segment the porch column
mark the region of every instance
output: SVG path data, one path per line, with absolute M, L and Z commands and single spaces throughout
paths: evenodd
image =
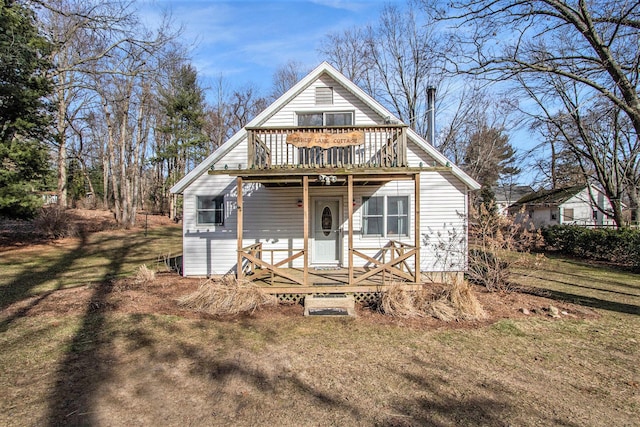
M 242 252 L 243 244 L 243 203 L 242 184 L 243 182 L 242 177 L 238 177 L 237 180 L 237 279 L 240 280 L 243 278 L 242 264 L 243 260 Z
M 306 175 L 302 177 L 303 197 L 303 244 L 303 263 L 304 261 L 303 280 L 304 286 L 308 286 L 309 254 L 308 239 L 309 241 L 309 183 L 308 176 Z
M 348 191 L 348 198 L 347 202 L 348 206 L 348 272 L 348 282 L 351 286 L 353 279 L 353 275 L 354 271 L 353 266 L 353 203 L 353 175 L 347 175 Z
M 421 255 L 420 244 L 421 246 L 420 223 L 420 174 L 419 172 L 414 175 L 414 197 L 415 201 L 414 212 L 414 233 L 415 243 L 414 243 L 416 252 L 415 255 L 415 283 L 421 283 L 420 257 Z

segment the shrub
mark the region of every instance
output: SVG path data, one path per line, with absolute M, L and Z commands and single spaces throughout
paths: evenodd
M 71 216 L 66 209 L 57 205 L 47 207 L 43 207 L 40 211 L 38 215 L 34 220 L 34 228 L 46 237 L 55 239 L 59 238 L 76 236 L 78 232 L 76 225 Z
M 531 258 L 525 255 L 532 249 L 536 248 L 542 243 L 542 236 L 528 223 L 516 223 L 512 217 L 497 214 L 491 208 L 481 204 L 478 210 L 472 209 L 469 233 L 472 242 L 472 246 L 469 251 L 469 260 L 467 276 L 471 282 L 484 286 L 490 291 L 500 291 L 509 290 L 511 286 L 510 277 L 513 268 L 525 265 L 531 268 L 535 267 L 535 261 L 532 265 Z
M 542 234 L 548 250 L 556 251 L 566 255 L 601 261 L 610 262 L 640 270 L 640 230 L 624 229 L 620 230 L 607 228 L 599 229 L 593 229 L 572 225 L 555 225 L 543 229 Z

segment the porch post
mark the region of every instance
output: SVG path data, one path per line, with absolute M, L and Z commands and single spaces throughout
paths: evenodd
M 353 175 L 347 175 L 348 191 L 348 198 L 347 202 L 348 206 L 348 266 L 349 273 L 348 280 L 349 285 L 351 285 L 353 280 L 353 275 L 354 271 L 353 266 L 353 203 Z
M 420 174 L 419 172 L 414 175 L 414 197 L 415 201 L 414 212 L 414 233 L 415 243 L 414 243 L 416 252 L 415 253 L 415 282 L 419 284 L 421 281 L 420 258 L 421 253 L 420 248 L 421 243 L 420 226 Z
M 302 179 L 303 195 L 303 252 L 304 250 L 303 257 L 304 266 L 303 275 L 303 284 L 308 287 L 309 254 L 309 249 L 308 245 L 309 235 L 309 185 L 308 176 L 304 175 Z
M 242 182 L 243 182 L 242 177 L 238 177 L 237 180 L 237 280 L 241 280 L 243 277 L 242 265 L 243 259 L 242 253 L 243 243 L 243 205 Z

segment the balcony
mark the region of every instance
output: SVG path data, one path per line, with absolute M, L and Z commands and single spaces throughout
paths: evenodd
M 269 128 L 265 127 L 247 128 L 248 146 L 248 168 L 256 170 L 302 168 L 320 169 L 325 168 L 402 168 L 408 166 L 407 151 L 406 125 L 376 125 L 374 126 L 314 127 L 289 127 Z

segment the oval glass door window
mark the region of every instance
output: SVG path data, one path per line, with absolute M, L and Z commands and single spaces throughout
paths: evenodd
M 324 236 L 329 236 L 331 232 L 332 226 L 332 214 L 331 209 L 327 206 L 323 209 L 322 213 L 321 220 L 322 229 Z

